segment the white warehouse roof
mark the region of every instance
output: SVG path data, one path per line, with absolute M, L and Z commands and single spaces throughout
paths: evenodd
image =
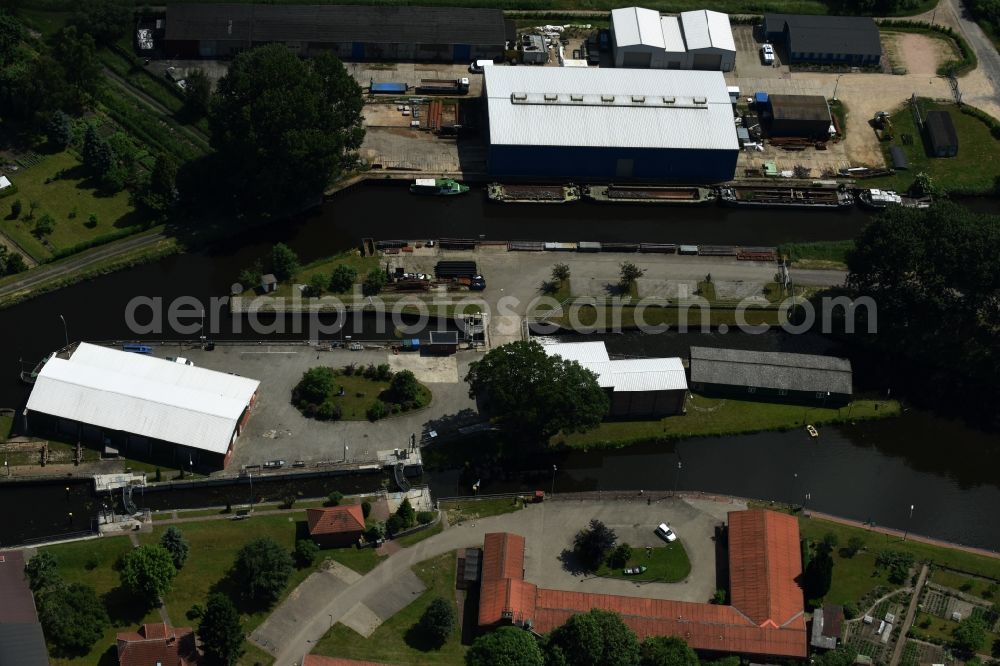
M 259 386 L 259 381 L 144 355 L 81 343 L 68 359 L 55 356 L 47 361 L 38 375 L 27 404 L 27 409 L 100 427 L 134 434 L 218 453 L 226 453 L 239 420 Z
M 615 147 L 630 148 L 739 150 L 731 106 L 723 73 L 716 71 L 700 71 L 573 68 L 494 67 L 485 69 L 484 76 L 489 116 L 490 142 L 496 145 Z
M 660 15 L 659 11 L 638 7 L 612 9 L 611 16 L 615 31 L 615 41 L 618 46 L 628 46 L 643 45 L 661 48 L 665 48 L 664 37 L 660 23 Z
M 598 383 L 601 387 L 626 392 L 681 390 L 687 390 L 686 373 L 680 358 L 655 358 L 610 360 L 604 343 L 591 341 L 576 343 L 552 343 L 544 344 L 545 352 L 551 356 L 557 355 L 567 360 L 577 361 L 581 366 L 594 372 L 598 377 Z
M 708 10 L 685 11 L 679 14 L 688 51 L 712 48 L 735 52 L 736 49 L 728 14 Z

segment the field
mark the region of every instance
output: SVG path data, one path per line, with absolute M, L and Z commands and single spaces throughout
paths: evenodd
M 957 156 L 949 158 L 934 158 L 927 155 L 921 135 L 917 128 L 915 118 L 908 104 L 897 110 L 891 115 L 896 139 L 882 144 L 887 163 L 891 164 L 889 153 L 890 146 L 900 146 L 909 158 L 910 168 L 906 171 L 900 171 L 892 176 L 865 180 L 865 186 L 896 190 L 902 192 L 907 191 L 918 173 L 925 172 L 931 177 L 935 186 L 946 192 L 956 194 L 989 194 L 995 191 L 997 180 L 1000 176 L 1000 140 L 994 137 L 985 123 L 977 118 L 962 112 L 953 104 L 932 102 L 921 99 L 920 106 L 922 113 L 934 110 L 949 111 L 958 136 L 959 148 Z M 903 135 L 909 135 L 913 139 L 910 145 L 903 144 Z
M 711 398 L 691 392 L 686 403 L 687 414 L 680 416 L 669 416 L 663 419 L 647 421 L 605 421 L 596 428 L 583 433 L 561 434 L 553 437 L 551 444 L 573 448 L 614 447 L 650 441 L 667 440 L 695 436 L 736 434 L 803 427 L 807 424 L 820 425 L 831 423 L 899 415 L 900 407 L 896 401 L 856 400 L 848 406 L 839 409 L 774 403 Z M 803 442 L 809 438 L 802 430 Z
M 427 588 L 420 596 L 384 623 L 367 640 L 339 622 L 317 643 L 314 654 L 413 666 L 459 666 L 464 664 L 465 647 L 461 644 L 460 633 L 457 628 L 443 646 L 437 649 L 427 645 L 415 626 L 429 603 L 436 597 L 442 597 L 451 603 L 457 615 L 462 614 L 455 600 L 456 557 L 453 553 L 448 553 L 413 566 L 413 571 L 423 581 Z
M 443 501 L 439 503 L 440 508 L 448 512 L 449 524 L 454 525 L 463 521 L 479 519 L 517 511 L 523 508 L 523 504 L 519 499 L 511 497 L 476 500 Z
M 278 289 L 269 295 L 279 297 L 289 297 L 293 295 L 293 284 L 308 284 L 314 275 L 319 274 L 329 277 L 336 265 L 348 265 L 356 270 L 359 282 L 363 280 L 366 274 L 372 270 L 379 269 L 380 265 L 378 257 L 363 257 L 356 251 L 340 253 L 332 257 L 313 262 L 302 267 L 292 278 L 288 283 L 279 285 Z
M 648 567 L 644 573 L 636 575 L 625 575 L 622 569 L 618 568 L 612 569 L 606 565 L 602 566 L 596 573 L 600 576 L 645 582 L 658 582 L 675 583 L 683 580 L 690 574 L 691 566 L 688 556 L 681 542 L 677 540 L 662 547 L 648 549 L 644 548 L 632 548 L 632 555 L 625 566 L 630 567 L 642 565 Z
M 98 191 L 94 182 L 86 175 L 80 161 L 68 151 L 43 156 L 41 163 L 13 173 L 12 179 L 18 188 L 18 194 L 4 199 L 0 228 L 16 241 L 38 261 L 47 260 L 60 250 L 67 250 L 81 243 L 90 242 L 103 236 L 138 231 L 141 217 L 130 204 L 128 192 L 124 191 L 106 197 Z M 43 236 L 46 242 L 41 241 L 32 233 L 35 221 L 48 213 L 55 221 L 53 233 Z M 20 220 L 10 219 L 10 205 L 17 199 L 21 200 L 23 207 Z M 32 220 L 25 219 L 33 201 L 39 203 Z M 92 227 L 88 226 L 91 213 L 96 216 L 97 224 Z
M 798 243 L 783 244 L 779 248 L 779 252 L 790 260 L 793 267 L 824 269 L 822 268 L 846 268 L 847 253 L 854 249 L 854 241 L 828 241 L 826 242 Z

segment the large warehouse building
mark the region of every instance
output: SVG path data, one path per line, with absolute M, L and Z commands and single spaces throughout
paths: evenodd
M 611 41 L 615 67 L 637 68 L 731 71 L 735 65 L 736 49 L 728 15 L 710 10 L 684 11 L 678 16 L 661 16 L 658 11 L 637 7 L 614 9 L 611 13 Z
M 493 67 L 484 71 L 484 93 L 487 100 L 489 147 L 489 170 L 494 176 L 551 177 L 586 179 L 641 179 L 684 182 L 716 182 L 730 180 L 734 176 L 739 149 L 729 94 L 722 72 L 557 68 Z
M 813 63 L 829 65 L 878 66 L 881 60 L 881 45 L 878 27 L 871 17 L 765 14 L 763 27 L 765 36 L 768 40 L 785 46 L 790 63 Z
M 597 375 L 598 383 L 608 394 L 610 402 L 609 417 L 618 418 L 658 417 L 683 413 L 687 388 L 686 375 L 681 358 L 654 358 L 611 360 L 603 342 L 545 344 L 545 350 L 549 356 L 559 356 L 566 360 L 575 361 Z
M 310 56 L 329 51 L 343 60 L 397 60 L 461 62 L 502 57 L 508 33 L 501 10 L 448 7 L 388 6 L 239 4 L 211 4 L 187 3 L 167 6 L 163 53 L 170 58 L 225 58 L 260 44 L 281 43 L 297 55 Z
M 136 353 L 126 352 L 81 342 L 75 350 L 50 357 L 39 373 L 26 406 L 26 419 L 32 430 L 52 433 L 70 440 L 93 444 L 135 458 L 200 469 L 219 469 L 228 465 L 236 439 L 247 421 L 259 386 L 256 380 Z

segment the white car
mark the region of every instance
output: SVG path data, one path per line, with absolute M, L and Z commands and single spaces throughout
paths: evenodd
M 672 542 L 677 540 L 677 536 L 666 523 L 661 523 L 655 530 L 656 534 L 667 542 Z
M 772 64 L 775 59 L 775 54 L 772 44 L 766 43 L 762 45 L 760 50 L 763 61 L 766 64 Z

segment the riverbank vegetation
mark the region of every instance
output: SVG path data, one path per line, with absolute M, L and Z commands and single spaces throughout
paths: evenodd
M 788 404 L 713 398 L 690 392 L 685 403 L 686 413 L 681 416 L 671 416 L 655 420 L 605 421 L 590 431 L 579 433 L 560 433 L 552 437 L 551 444 L 558 447 L 589 449 L 596 448 L 616 448 L 640 443 L 681 439 L 690 437 L 732 435 L 774 430 L 802 429 L 807 424 L 818 426 L 829 424 L 898 416 L 901 410 L 899 403 L 893 400 L 856 399 L 843 408 L 829 408 Z M 809 435 L 802 430 L 803 441 L 809 441 Z
M 430 389 L 416 380 L 414 374 L 408 370 L 393 372 L 388 364 L 361 366 L 350 365 L 337 369 L 326 367 L 318 367 L 307 370 L 292 392 L 292 401 L 305 416 L 322 420 L 360 420 L 367 419 L 371 421 L 421 408 L 430 403 L 432 395 Z
M 779 253 L 788 260 L 793 267 L 802 268 L 825 269 L 846 269 L 847 255 L 853 248 L 855 243 L 851 240 L 845 241 L 825 241 L 806 243 L 787 243 L 779 246 Z

